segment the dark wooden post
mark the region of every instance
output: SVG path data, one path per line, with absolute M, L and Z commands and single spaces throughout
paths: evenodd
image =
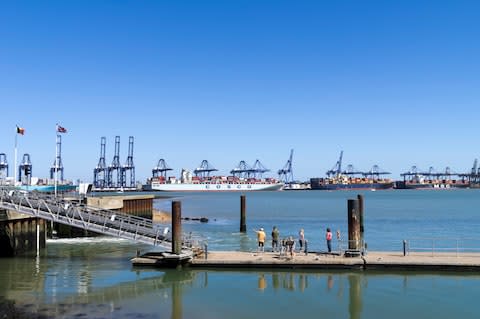
M 360 223 L 359 208 L 358 201 L 353 199 L 349 199 L 348 202 L 348 246 L 349 250 L 360 251 Z
M 240 232 L 246 233 L 246 199 L 245 195 L 241 195 L 240 200 Z
M 173 201 L 172 204 L 172 253 L 179 255 L 181 252 L 182 245 L 181 214 L 181 202 L 179 201 Z
M 360 221 L 360 236 L 361 242 L 364 242 L 364 202 L 363 195 L 358 194 L 360 195 L 357 196 L 358 200 L 359 217 Z

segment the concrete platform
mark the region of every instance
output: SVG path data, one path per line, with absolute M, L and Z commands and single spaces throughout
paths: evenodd
M 192 268 L 208 268 L 212 269 L 229 268 L 261 269 L 268 268 L 291 269 L 315 269 L 320 270 L 339 269 L 362 270 L 413 270 L 436 271 L 480 271 L 480 253 L 434 253 L 411 253 L 404 257 L 402 252 L 368 252 L 366 256 L 352 257 L 345 257 L 338 254 L 314 253 L 309 253 L 306 255 L 302 253 L 298 253 L 292 258 L 285 256 L 281 256 L 277 253 L 267 252 L 263 253 L 215 251 L 213 252 L 208 252 L 207 258 L 203 255 L 195 257 L 188 265 Z
M 185 252 L 178 255 L 168 252 L 157 252 L 159 253 L 151 252 L 153 253 L 148 253 L 132 258 L 131 261 L 134 266 L 143 266 L 166 267 L 174 267 L 183 265 L 190 262 L 192 258 L 192 253 L 188 252 Z

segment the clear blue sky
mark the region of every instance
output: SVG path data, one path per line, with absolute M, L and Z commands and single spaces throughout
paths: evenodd
M 101 136 L 107 136 L 107 164 L 112 161 L 115 135 L 121 135 L 121 162 L 125 163 L 129 136 L 135 136 L 134 160 L 138 180 L 145 181 L 160 158 L 165 158 L 177 177 L 181 168 L 196 168 L 204 158 L 225 174 L 242 160 L 252 164 L 257 158 L 276 175 L 294 148 L 294 177 L 301 180 L 324 175 L 335 163 L 340 151 L 344 150 L 344 165 L 353 164 L 357 169 L 368 170 L 375 164 L 391 172 L 394 179 L 413 165 L 426 169 L 431 165 L 440 171 L 449 166 L 456 171 L 469 171 L 475 157 L 480 157 L 478 126 L 480 115 L 480 4 L 476 1 L 113 1 L 1 1 L 0 9 L 0 152 L 6 153 L 13 173 L 15 124 L 26 128 L 25 136 L 19 136 L 18 154 L 31 153 L 34 176 L 46 177 L 55 156 L 55 122 L 69 129 L 63 137 L 63 162 L 67 179 L 93 180 L 92 171 L 98 162 Z

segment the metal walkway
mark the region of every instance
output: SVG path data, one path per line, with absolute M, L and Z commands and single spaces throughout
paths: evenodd
M 150 219 L 138 217 L 115 211 L 88 206 L 82 204 L 78 202 L 54 197 L 54 196 L 5 188 L 0 188 L 0 209 L 5 209 L 14 211 L 31 216 L 107 235 L 122 238 L 171 250 L 171 238 L 168 228 L 156 227 Z M 183 249 L 189 249 L 187 246 Z

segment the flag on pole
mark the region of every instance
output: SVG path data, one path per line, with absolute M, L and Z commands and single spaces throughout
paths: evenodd
M 67 129 L 57 124 L 56 127 L 57 125 L 57 132 L 60 133 L 67 133 Z
M 20 128 L 17 124 L 16 129 L 17 134 L 19 134 L 24 135 L 25 131 L 25 129 L 21 127 Z

